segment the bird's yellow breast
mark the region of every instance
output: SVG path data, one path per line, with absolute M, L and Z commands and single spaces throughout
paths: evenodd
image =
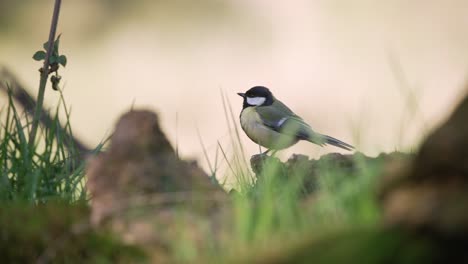
M 241 126 L 244 131 L 251 140 L 260 145 L 269 149 L 283 149 L 293 145 L 298 141 L 295 137 L 290 137 L 292 136 L 282 134 L 264 125 L 259 115 L 256 111 L 256 107 L 247 107 L 241 112 L 240 119 Z

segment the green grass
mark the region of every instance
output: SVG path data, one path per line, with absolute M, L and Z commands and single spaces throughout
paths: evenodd
M 375 185 L 381 170 L 382 163 L 378 160 L 371 162 L 361 155 L 355 155 L 355 162 L 357 169 L 353 172 L 340 168 L 333 163 L 323 162 L 319 169 L 315 189 L 312 195 L 305 197 L 304 185 L 309 174 L 309 167 L 298 164 L 293 172 L 287 172 L 278 162 L 267 162 L 258 180 L 251 170 L 240 139 L 237 116 L 233 114 L 232 107 L 222 93 L 225 114 L 230 132 L 232 153 L 229 158 L 225 150 L 219 143 L 217 152 L 221 152 L 228 168 L 227 173 L 236 180 L 234 187 L 236 192 L 233 196 L 233 211 L 232 222 L 226 229 L 228 239 L 214 249 L 199 254 L 203 256 L 201 262 L 222 263 L 237 259 L 241 256 L 252 256 L 258 254 L 268 254 L 268 249 L 280 245 L 279 250 L 287 248 L 286 245 L 298 243 L 304 239 L 308 240 L 312 237 L 320 238 L 331 232 L 342 230 L 371 229 L 376 227 L 380 218 L 380 212 L 376 200 Z M 210 168 L 213 168 L 207 154 L 204 148 L 204 154 Z M 211 170 L 212 174 L 216 172 L 216 168 Z M 195 260 L 189 258 L 188 262 Z
M 181 222 L 179 234 L 175 237 L 170 246 L 176 260 L 180 262 L 222 263 L 229 262 L 236 262 L 240 259 L 255 259 L 264 255 L 266 259 L 272 254 L 271 249 L 275 249 L 276 254 L 289 254 L 294 246 L 315 239 L 320 240 L 329 235 L 344 230 L 374 230 L 378 225 L 380 214 L 375 195 L 375 183 L 381 170 L 380 161 L 370 162 L 361 155 L 355 155 L 356 170 L 351 171 L 338 167 L 333 163 L 322 162 L 318 170 L 311 195 L 305 196 L 305 183 L 308 179 L 309 167 L 297 164 L 293 171 L 286 171 L 278 162 L 267 162 L 260 176 L 251 172 L 249 161 L 240 139 L 240 132 L 237 125 L 238 120 L 224 94 L 223 99 L 227 125 L 231 132 L 230 153 L 219 143 L 214 160 L 210 160 L 201 137 L 200 142 L 214 182 L 225 175 L 219 175 L 220 158 L 226 163 L 228 168 L 227 173 L 234 178 L 236 193 L 232 195 L 232 214 L 229 221 L 222 226 L 223 239 L 219 239 L 219 234 L 206 233 L 204 237 L 204 245 L 200 251 L 200 241 L 189 235 L 191 227 Z M 78 201 L 86 200 L 86 191 L 84 187 L 84 164 L 77 161 L 78 154 L 71 141 L 72 130 L 69 120 L 69 113 L 63 97 L 52 114 L 54 121 L 50 127 L 40 127 L 36 144 L 32 149 L 28 148 L 28 136 L 31 123 L 27 115 L 20 113 L 10 94 L 8 104 L 2 111 L 4 117 L 0 133 L 0 166 L 1 170 L 0 197 L 2 202 L 26 202 L 30 204 L 46 203 L 50 200 L 64 202 L 70 205 L 70 209 Z M 63 122 L 59 117 L 61 110 L 66 118 Z M 67 132 L 61 133 L 61 121 Z
M 404 234 L 380 229 L 379 224 L 381 215 L 376 196 L 376 184 L 382 169 L 382 162 L 377 159 L 372 162 L 360 155 L 354 155 L 355 170 L 350 171 L 325 160 L 316 170 L 315 179 L 310 179 L 310 168 L 305 164 L 298 164 L 291 170 L 285 170 L 285 166 L 273 160 L 267 161 L 260 175 L 255 175 L 251 172 L 249 158 L 253 153 L 247 154 L 241 142 L 238 119 L 225 95 L 221 93 L 227 127 L 230 134 L 230 147 L 222 146 L 219 142 L 214 159 L 210 159 L 200 134 L 200 143 L 209 168 L 212 181 L 219 184 L 218 179 L 233 178 L 235 191 L 225 213 L 229 216 L 221 226 L 217 233 L 210 233 L 205 227 L 202 239 L 192 236 L 191 230 L 196 223 L 187 223 L 182 215 L 176 220 L 180 225 L 169 246 L 175 261 L 190 263 L 303 263 L 413 263 L 425 255 L 426 245 Z M 89 227 L 89 207 L 86 195 L 83 163 L 82 158 L 73 144 L 69 110 L 62 96 L 52 114 L 52 122 L 47 126 L 40 126 L 38 133 L 31 133 L 39 122 L 37 115 L 41 111 L 49 68 L 44 66 L 38 97 L 38 104 L 34 121 L 16 106 L 10 93 L 5 107 L 0 110 L 0 211 L 0 251 L 6 262 L 55 262 L 124 263 L 145 261 L 139 249 L 123 245 L 105 230 L 94 230 Z M 420 96 L 409 83 L 398 60 L 390 56 L 390 64 L 405 102 L 401 125 L 395 133 L 400 148 L 409 124 L 420 121 L 422 135 L 428 130 L 418 103 Z M 366 119 L 361 115 L 360 125 L 353 130 L 357 144 L 361 141 Z M 58 11 L 51 26 L 50 42 L 54 40 Z M 228 176 L 219 174 L 222 161 L 226 164 Z M 41 51 L 36 59 L 45 59 L 45 52 Z M 59 58 L 57 45 L 54 62 Z M 53 44 L 47 45 L 50 55 Z M 176 155 L 180 148 L 176 142 Z M 398 260 L 393 256 L 398 252 Z
M 52 123 L 48 126 L 40 126 L 37 142 L 33 147 L 28 146 L 28 137 L 31 126 L 31 120 L 27 114 L 21 112 L 16 106 L 11 93 L 9 93 L 7 106 L 1 110 L 2 119 L 0 125 L 0 201 L 28 201 L 32 203 L 45 202 L 49 199 L 54 199 L 58 197 L 69 202 L 86 199 L 86 195 L 83 178 L 84 174 L 84 163 L 80 161 L 79 154 L 73 144 L 72 136 L 72 130 L 69 120 L 69 112 L 62 96 L 52 114 Z M 59 116 L 62 110 L 66 120 L 60 120 Z

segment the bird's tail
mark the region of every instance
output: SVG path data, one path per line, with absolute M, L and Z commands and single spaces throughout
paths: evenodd
M 353 146 L 342 141 L 327 135 L 320 135 L 323 137 L 325 145 L 326 144 L 327 144 L 335 146 L 343 149 L 351 151 L 355 148 Z

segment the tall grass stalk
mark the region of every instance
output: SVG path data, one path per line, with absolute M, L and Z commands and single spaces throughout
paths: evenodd
M 238 126 L 238 118 L 236 118 L 233 111 L 232 106 L 227 97 L 222 90 L 221 92 L 221 96 L 225 118 L 229 133 L 229 137 L 231 142 L 232 154 L 232 158 L 229 159 L 233 162 L 232 163 L 228 161 L 227 155 L 222 146 L 218 143 L 221 151 L 225 159 L 229 166 L 230 170 L 233 174 L 235 178 L 238 185 L 237 188 L 241 190 L 248 189 L 253 183 L 253 179 L 252 175 L 249 170 L 249 167 L 243 146 L 240 137 L 240 132 Z
M 391 70 L 397 83 L 397 86 L 404 100 L 404 103 L 402 111 L 402 120 L 401 120 L 398 133 L 396 133 L 399 147 L 402 145 L 402 140 L 406 138 L 405 134 L 409 132 L 408 131 L 409 124 L 413 124 L 418 121 L 420 126 L 418 133 L 422 135 L 423 139 L 428 132 L 428 126 L 427 124 L 419 103 L 421 96 L 421 94 L 416 93 L 419 91 L 412 85 L 411 85 L 401 63 L 399 59 L 395 54 L 389 53 L 388 56 L 388 62 Z

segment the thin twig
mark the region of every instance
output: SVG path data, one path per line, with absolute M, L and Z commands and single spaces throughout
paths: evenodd
M 43 105 L 46 85 L 49 73 L 49 59 L 53 51 L 54 43 L 58 21 L 59 13 L 60 12 L 61 0 L 55 0 L 53 15 L 51 24 L 46 55 L 40 77 L 40 81 L 36 107 L 32 123 L 32 128 L 29 137 L 29 149 L 33 149 L 39 123 L 40 122 Z

